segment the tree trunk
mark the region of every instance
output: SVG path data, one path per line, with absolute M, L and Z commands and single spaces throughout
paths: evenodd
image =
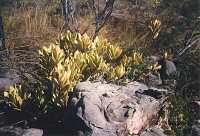
M 75 14 L 77 13 L 75 13 L 76 11 L 76 2 L 72 0 L 61 0 L 63 14 L 65 23 L 65 25 L 63 26 L 67 27 L 68 30 L 74 31 L 78 31 L 78 26 Z
M 0 15 L 0 49 L 4 49 L 5 47 L 5 40 L 4 36 L 3 23 L 2 17 Z

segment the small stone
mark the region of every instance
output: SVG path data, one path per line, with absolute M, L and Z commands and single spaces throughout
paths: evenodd
M 196 122 L 192 127 L 192 136 L 200 136 L 200 120 L 196 121 Z
M 36 129 L 33 128 L 25 130 L 24 134 L 22 135 L 25 136 L 43 136 L 43 130 L 39 129 Z
M 166 135 L 165 135 L 163 130 L 158 128 L 151 128 L 143 132 L 140 136 L 168 136 Z
M 6 127 L 1 127 L 0 130 L 0 136 L 43 136 L 43 130 L 31 128 L 32 129 L 24 129 L 19 127 L 9 126 L 4 126 Z

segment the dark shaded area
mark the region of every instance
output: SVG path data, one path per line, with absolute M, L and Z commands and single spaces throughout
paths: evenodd
M 3 20 L 1 16 L 0 17 L 0 50 L 5 48 L 5 40 L 4 33 L 3 24 Z

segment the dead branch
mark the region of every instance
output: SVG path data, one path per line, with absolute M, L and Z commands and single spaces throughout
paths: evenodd
M 95 5 L 94 7 L 97 11 L 96 16 L 96 20 L 95 18 L 96 24 L 96 29 L 93 37 L 93 41 L 95 39 L 99 32 L 105 24 L 106 22 L 109 18 L 112 13 L 115 0 L 107 0 L 106 3 L 105 7 L 104 7 L 103 11 L 100 12 L 99 7 L 98 9 Z M 94 5 L 94 2 L 93 3 Z

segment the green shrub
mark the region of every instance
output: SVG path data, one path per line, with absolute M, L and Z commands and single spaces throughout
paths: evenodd
M 100 78 L 98 77 L 103 77 L 104 80 L 108 81 L 119 82 L 123 82 L 129 80 L 144 80 L 145 76 L 157 66 L 151 66 L 148 62 L 146 58 L 141 52 L 134 50 L 127 56 L 123 54 L 124 50 L 119 47 L 115 45 L 110 44 L 107 40 L 96 38 L 93 42 L 86 34 L 82 35 L 78 33 L 73 33 L 69 31 L 67 33 L 62 35 L 60 39 L 53 43 L 48 47 L 44 47 L 39 51 L 40 65 L 38 75 L 33 76 L 31 75 L 25 76 L 27 77 L 20 85 L 16 85 L 6 92 L 5 93 L 7 98 L 11 104 L 11 107 L 30 114 L 35 117 L 40 117 L 46 115 L 54 109 L 56 111 L 61 111 L 65 108 L 68 98 L 68 93 L 72 91 L 78 82 L 88 80 L 95 80 Z

